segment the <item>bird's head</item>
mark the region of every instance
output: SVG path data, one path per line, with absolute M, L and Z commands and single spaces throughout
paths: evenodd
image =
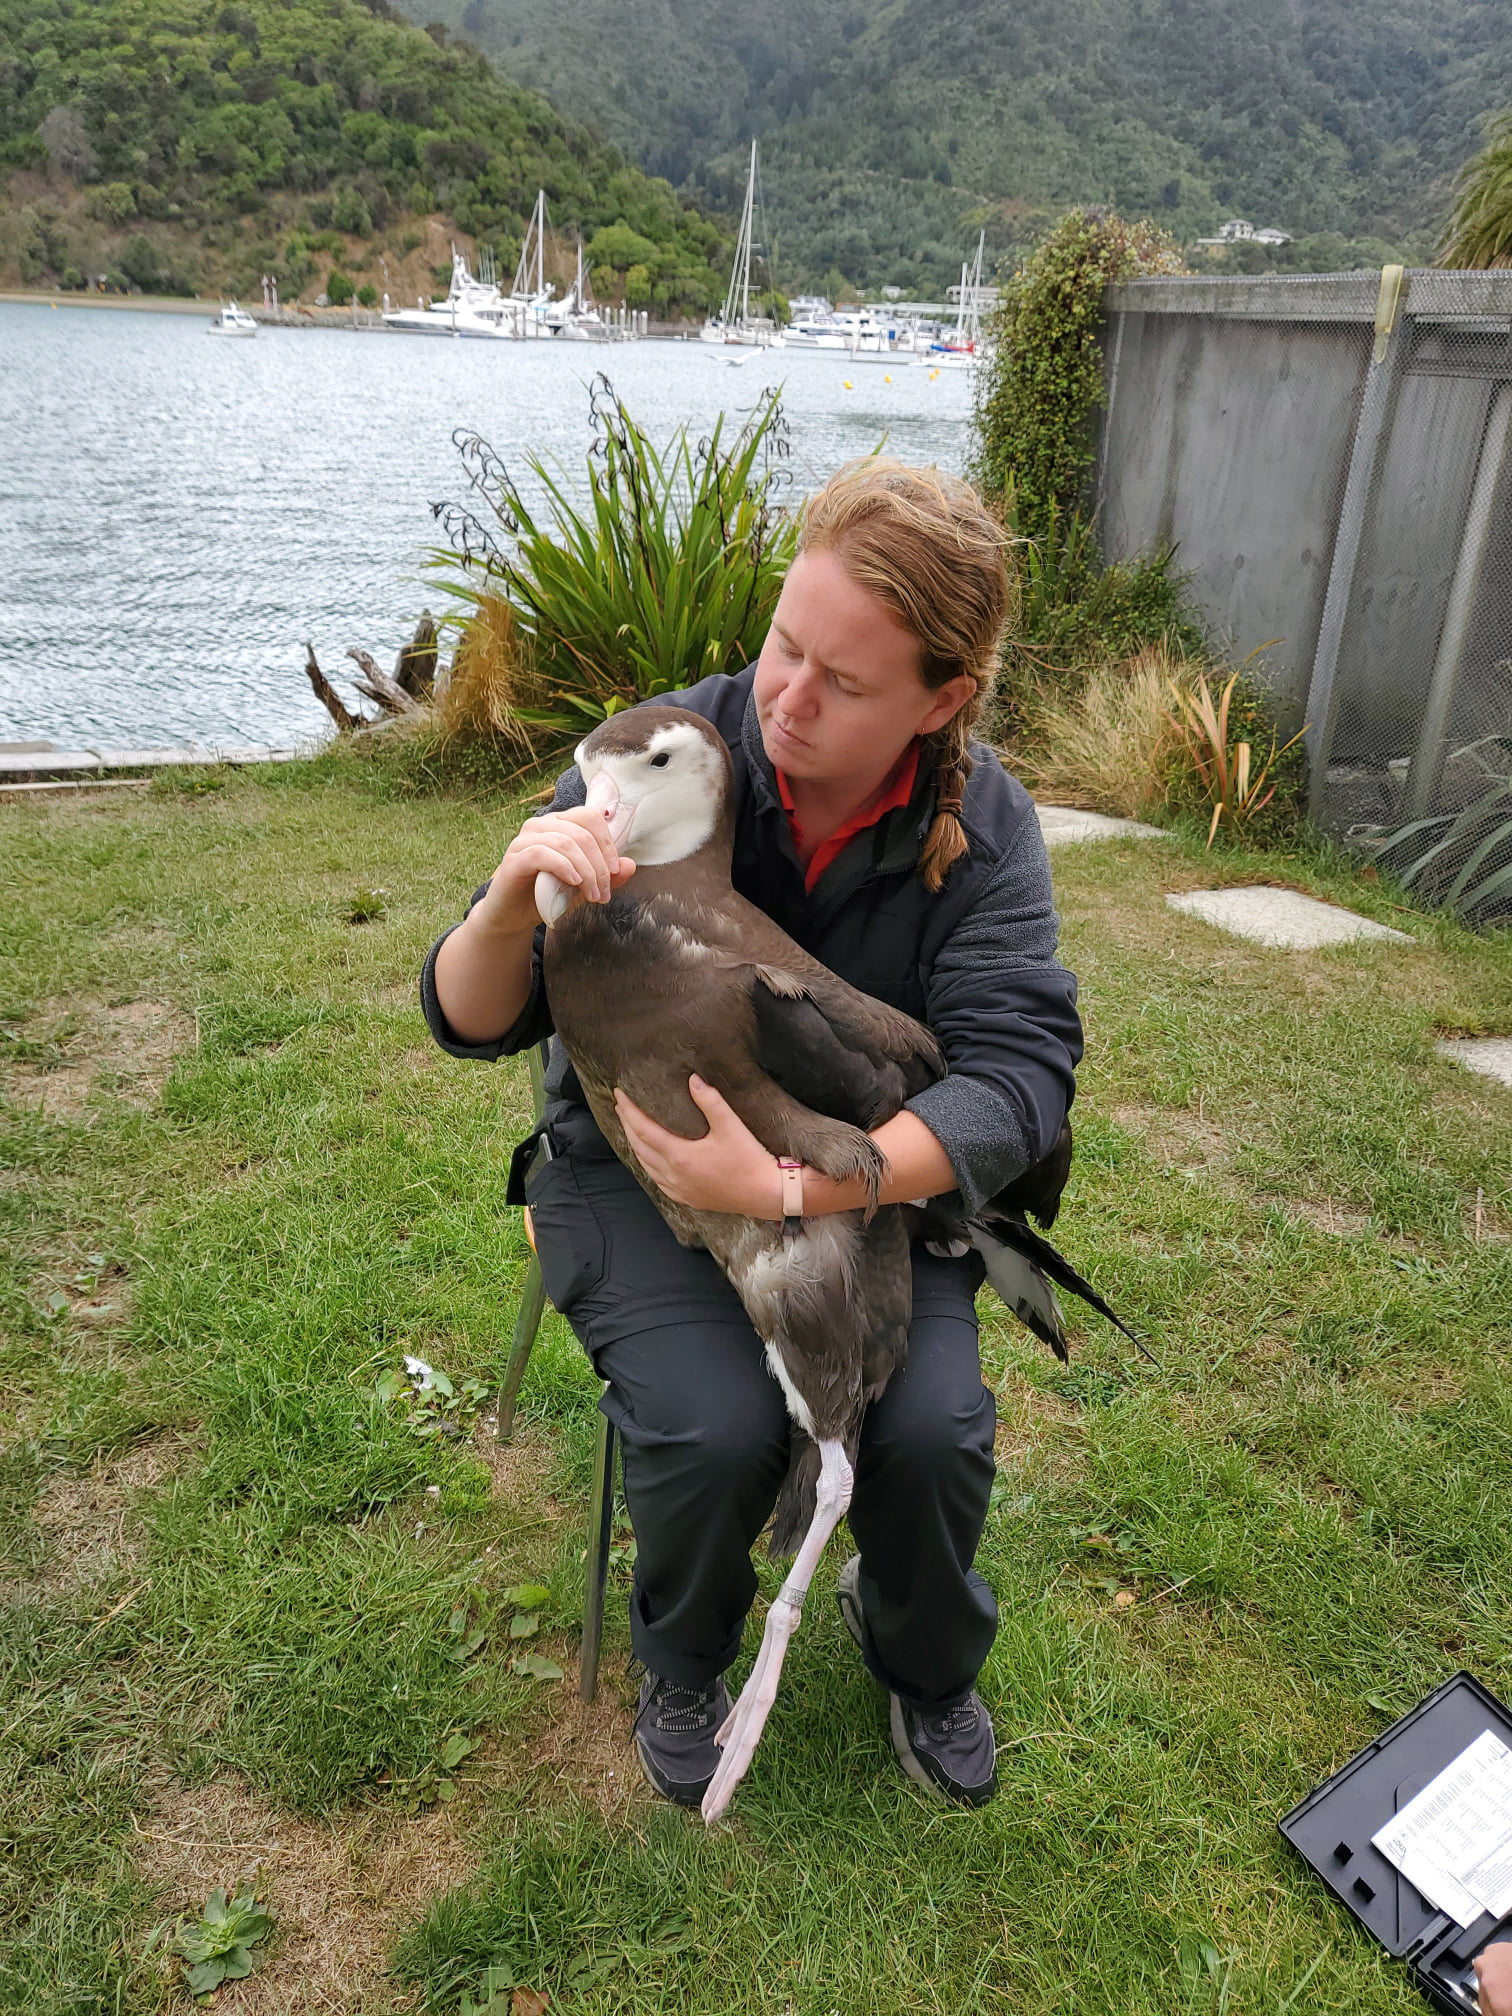
M 732 767 L 727 747 L 716 729 L 699 715 L 676 707 L 640 706 L 605 719 L 579 746 L 574 756 L 587 786 L 587 807 L 605 813 L 618 852 L 643 868 L 684 860 L 705 846 L 725 821 L 731 799 Z

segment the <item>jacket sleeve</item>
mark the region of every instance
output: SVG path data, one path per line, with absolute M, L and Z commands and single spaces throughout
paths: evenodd
M 1074 977 L 1056 959 L 1058 921 L 1054 910 L 1048 854 L 1033 814 L 1021 821 L 973 905 L 964 913 L 937 955 L 926 983 L 927 1021 L 944 1050 L 948 1076 L 906 1103 L 945 1147 L 967 1209 L 975 1209 L 1053 1148 L 1074 1094 L 1074 1072 L 1084 1050 Z
M 437 1044 L 454 1057 L 491 1061 L 522 1052 L 552 1034 L 554 1030 L 544 984 L 543 971 L 544 926 L 538 926 L 532 940 L 530 994 L 516 1022 L 499 1038 L 483 1044 L 466 1043 L 449 1026 L 436 994 L 435 963 L 442 944 L 458 926 L 449 927 L 429 950 L 420 975 L 420 1002 L 427 1025 Z M 558 778 L 550 806 L 542 809 L 555 811 L 583 805 L 587 790 L 575 765 Z M 491 885 L 487 882 L 476 890 L 468 906 L 468 915 Z

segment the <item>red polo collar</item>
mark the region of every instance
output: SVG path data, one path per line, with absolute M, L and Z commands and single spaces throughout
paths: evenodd
M 876 824 L 887 812 L 907 805 L 913 793 L 920 755 L 920 741 L 916 738 L 903 753 L 882 796 L 869 808 L 857 813 L 820 844 L 805 872 L 805 890 L 811 893 L 824 872 L 837 858 L 852 837 Z M 781 769 L 774 766 L 781 804 L 788 818 L 795 846 L 801 857 L 803 842 L 788 781 Z

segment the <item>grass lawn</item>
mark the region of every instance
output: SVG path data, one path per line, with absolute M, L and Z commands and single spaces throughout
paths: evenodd
M 500 1374 L 525 1255 L 502 1175 L 529 1104 L 522 1068 L 456 1065 L 429 1045 L 414 998 L 422 950 L 500 853 L 517 814 L 507 806 L 389 796 L 380 782 L 329 762 L 175 789 L 3 808 L 0 1157 L 0 2008 L 40 2016 L 189 2006 L 153 1928 L 254 1871 L 279 1927 L 257 1973 L 219 1993 L 222 2012 L 457 2010 L 486 1980 L 548 1989 L 552 2011 L 854 2016 L 930 2011 L 1372 2016 L 1422 2005 L 1275 1836 L 1280 1812 L 1458 1666 L 1512 1694 L 1512 1093 L 1434 1055 L 1438 1032 L 1512 1033 L 1512 933 L 1480 941 L 1318 861 L 1203 856 L 1180 841 L 1070 846 L 1054 856 L 1069 961 L 1080 974 L 1090 1037 L 1063 1245 L 1152 1337 L 1156 1368 L 1089 1321 L 1070 1369 L 1058 1368 L 984 1296 L 983 1365 L 1000 1402 L 999 1481 L 981 1557 L 1004 1618 L 982 1685 L 1001 1740 L 1001 1796 L 981 1814 L 928 1808 L 895 1769 L 882 1708 L 828 1599 L 810 1605 L 760 1757 L 720 1832 L 650 1799 L 629 1757 L 625 1558 L 615 1567 L 600 1702 L 581 1709 L 573 1685 L 596 1384 L 564 1325 L 550 1317 L 526 1379 L 519 1439 L 501 1451 L 462 1382 Z M 1246 878 L 1294 881 L 1408 929 L 1415 941 L 1292 954 L 1247 946 L 1166 908 L 1166 891 Z M 407 1349 L 445 1369 L 460 1395 L 444 1420 L 378 1391 Z M 377 889 L 383 914 L 354 923 L 354 897 Z M 558 1681 L 512 1665 L 533 1652 L 563 1670 Z

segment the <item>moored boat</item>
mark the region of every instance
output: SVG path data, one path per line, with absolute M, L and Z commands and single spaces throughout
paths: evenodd
M 246 337 L 256 337 L 259 325 L 253 317 L 233 300 L 229 304 L 223 305 L 219 315 L 209 326 L 208 333 L 225 336 Z

